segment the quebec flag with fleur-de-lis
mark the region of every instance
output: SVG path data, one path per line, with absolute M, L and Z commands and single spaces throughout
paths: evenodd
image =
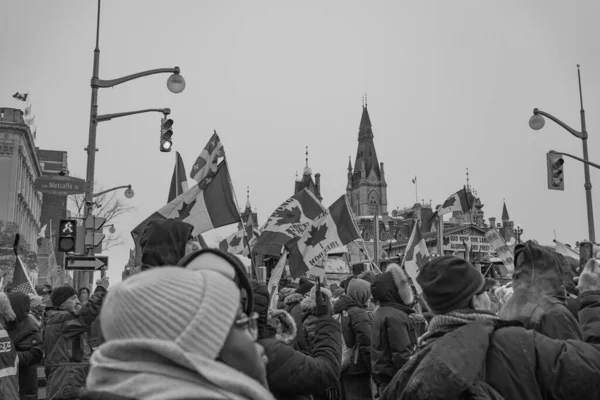
M 306 273 L 322 277 L 324 276 L 324 263 L 330 250 L 340 247 L 360 238 L 359 230 L 355 223 L 353 214 L 347 200 L 346 195 L 342 195 L 338 200 L 316 217 L 299 238 L 285 245 L 289 252 L 289 262 L 291 276 L 296 278 Z

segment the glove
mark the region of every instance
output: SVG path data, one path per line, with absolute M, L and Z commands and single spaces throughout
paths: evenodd
M 103 278 L 96 281 L 96 285 L 99 286 L 103 287 L 104 289 L 108 289 L 109 285 L 109 278 L 107 277 L 103 277 Z
M 332 304 L 328 296 L 323 293 L 323 292 L 319 291 L 315 293 L 315 299 L 317 306 L 316 305 L 315 315 L 318 317 L 329 316 L 333 316 Z
M 579 276 L 577 288 L 580 294 L 589 291 L 600 291 L 600 261 L 592 258 L 588 260 L 580 276 Z

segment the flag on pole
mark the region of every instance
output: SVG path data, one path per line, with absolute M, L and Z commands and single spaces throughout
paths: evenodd
M 201 187 L 209 183 L 212 178 L 216 175 L 219 158 L 225 157 L 224 149 L 216 130 L 198 157 L 192 168 L 190 176 L 192 179 L 196 180 Z
M 180 220 L 194 226 L 193 235 L 197 235 L 212 229 L 238 222 L 240 217 L 234 198 L 229 174 L 226 161 L 219 165 L 216 175 L 203 190 L 197 184 L 154 213 L 130 232 L 136 245 L 136 266 L 141 262 L 142 250 L 139 245 L 139 241 L 144 230 L 150 221 L 172 219 Z
M 467 212 L 471 210 L 474 204 L 474 196 L 464 188 L 453 194 L 446 200 L 442 206 L 436 213 L 440 216 L 454 211 L 458 211 Z
M 26 101 L 28 96 L 28 93 L 24 94 L 20 94 L 19 92 L 16 92 L 12 97 L 18 100 L 22 101 Z
M 16 257 L 15 268 L 12 281 L 12 291 L 16 291 L 24 293 L 28 295 L 36 295 L 36 292 L 23 263 L 18 254 Z
M 580 260 L 580 255 L 578 252 L 562 243 L 557 240 L 554 240 L 556 245 L 556 252 L 563 255 L 564 256 L 573 258 L 576 260 Z
M 233 254 L 240 254 L 244 251 L 245 247 L 245 242 L 243 238 L 244 231 L 243 229 L 234 233 L 228 237 L 222 240 L 219 244 L 219 249 L 226 252 Z
M 188 190 L 188 186 L 187 179 L 183 162 L 179 152 L 176 152 L 176 161 L 173 174 L 169 193 L 168 198 L 168 204 L 172 201 L 177 197 Z
M 278 292 L 278 288 L 279 282 L 284 271 L 288 253 L 284 251 L 279 260 L 275 268 L 272 270 L 270 278 L 267 286 L 270 297 L 270 307 L 272 310 L 276 310 L 279 296 Z
M 291 275 L 296 278 L 304 273 L 312 271 L 311 274 L 317 276 L 324 276 L 324 261 L 326 260 L 328 251 L 346 244 L 360 238 L 359 232 L 354 220 L 351 209 L 348 204 L 346 195 L 342 195 L 337 201 L 315 218 L 299 239 L 287 243 L 285 247 L 289 250 L 290 270 Z
M 421 233 L 421 226 L 419 220 L 414 226 L 411 236 L 407 245 L 406 255 L 404 259 L 404 267 L 411 280 L 419 296 L 422 292 L 422 290 L 416 279 L 421 268 L 431 259 L 426 245 Z
M 302 191 L 284 201 L 271 215 L 261 229 L 261 233 L 257 240 L 254 250 L 259 253 L 277 256 L 281 254 L 282 247 L 291 240 L 301 236 L 314 218 L 321 214 L 325 209 L 313 193 L 304 188 Z
M 412 179 L 412 183 L 415 184 L 417 181 L 417 177 L 416 174 L 414 179 Z

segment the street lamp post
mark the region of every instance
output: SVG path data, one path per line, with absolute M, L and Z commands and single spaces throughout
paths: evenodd
M 516 224 L 518 225 L 513 229 L 513 231 L 517 236 L 517 243 L 519 244 L 523 243 L 521 241 L 521 235 L 522 235 L 524 231 L 520 224 Z
M 99 77 L 99 63 L 100 59 L 99 40 L 101 0 L 98 0 L 97 15 L 96 46 L 94 50 L 93 69 L 91 81 L 91 86 L 92 90 L 91 97 L 90 122 L 89 128 L 88 145 L 85 149 L 87 153 L 87 165 L 84 218 L 86 218 L 92 215 L 93 209 L 95 166 L 96 141 L 96 131 L 98 122 L 108 120 L 110 116 L 115 118 L 122 115 L 116 115 L 98 116 L 98 88 L 104 88 L 113 87 L 132 80 L 151 75 L 162 73 L 169 73 L 173 74 L 167 79 L 167 86 L 170 91 L 174 93 L 181 93 L 185 88 L 185 79 L 180 75 L 180 71 L 179 67 L 155 69 L 132 74 L 124 77 L 111 80 L 101 80 Z M 86 246 L 85 253 L 89 256 L 93 255 L 93 246 Z M 142 110 L 142 112 L 155 111 L 161 111 L 161 109 L 155 109 L 151 110 Z M 140 112 L 132 112 L 130 113 L 120 113 L 127 115 L 135 114 Z M 86 228 L 87 233 L 93 233 L 91 228 Z
M 588 222 L 589 240 L 595 243 L 595 232 L 593 212 L 592 191 L 592 185 L 590 179 L 588 151 L 587 143 L 588 135 L 586 128 L 585 112 L 583 106 L 580 70 L 580 65 L 577 64 L 580 101 L 581 132 L 572 128 L 557 118 L 547 113 L 536 108 L 533 110 L 533 114 L 529 121 L 530 127 L 535 130 L 539 130 L 543 128 L 545 124 L 545 117 L 553 121 L 559 125 L 574 136 L 582 140 L 583 149 L 584 169 L 585 182 L 584 186 L 586 193 L 587 215 Z
M 121 185 L 123 186 L 119 186 L 97 193 L 93 194 L 93 197 L 97 197 L 104 194 L 120 189 L 126 189 L 125 194 L 126 198 L 130 198 L 134 197 L 134 192 L 132 188 L 132 185 Z

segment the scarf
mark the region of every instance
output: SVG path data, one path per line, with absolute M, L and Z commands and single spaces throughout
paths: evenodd
M 185 399 L 274 400 L 269 391 L 258 382 L 221 362 L 185 352 L 174 343 L 155 339 L 136 339 L 134 340 L 118 340 L 105 342 L 92 356 L 90 372 L 87 378 L 86 389 L 92 392 L 104 392 L 142 400 L 177 399 Z
M 419 349 L 425 346 L 433 340 L 442 336 L 446 333 L 454 330 L 459 327 L 474 321 L 483 320 L 498 320 L 499 318 L 491 312 L 481 310 L 463 309 L 439 315 L 435 315 L 430 322 L 426 333 L 418 339 L 418 347 Z

